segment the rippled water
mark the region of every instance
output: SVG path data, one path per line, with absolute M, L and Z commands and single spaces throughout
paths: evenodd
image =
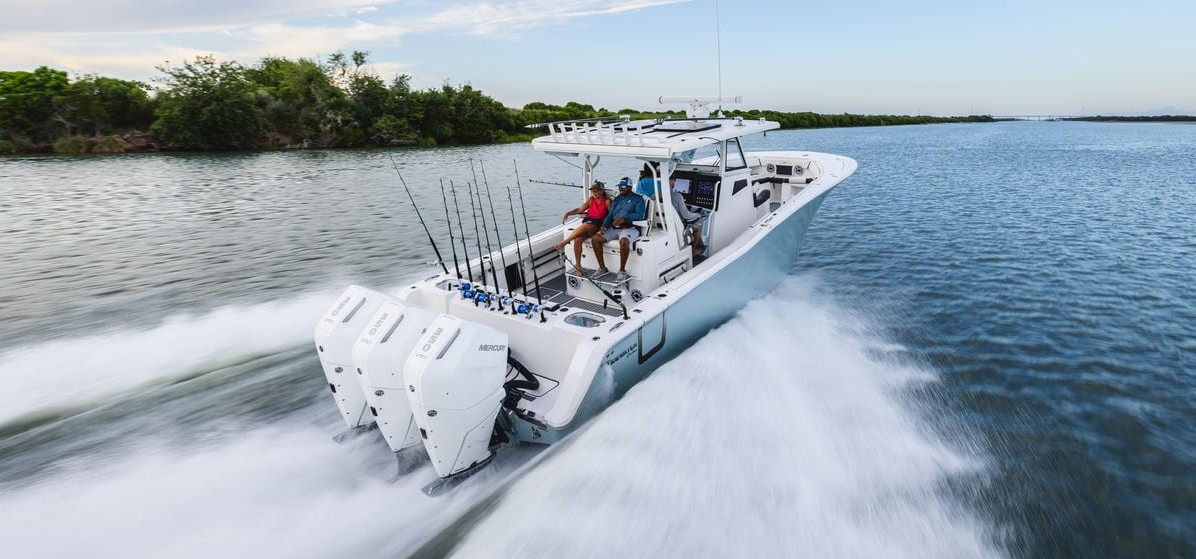
M 824 206 L 800 268 L 816 271 L 834 285 L 834 294 L 852 308 L 863 309 L 942 378 L 917 398 L 923 414 L 934 424 L 961 424 L 978 434 L 993 465 L 985 480 L 956 483 L 998 530 L 1012 555 L 1050 557 L 1184 557 L 1196 554 L 1196 292 L 1196 156 L 1196 127 L 1154 125 L 1102 126 L 1072 123 L 1012 123 L 989 127 L 923 128 L 896 134 L 874 129 L 858 176 Z
M 519 451 L 448 498 L 429 500 L 417 490 L 434 476 L 428 466 L 395 483 L 384 444 L 367 436 L 337 445 L 338 419 L 309 346 L 312 326 L 328 300 L 348 281 L 391 289 L 430 269 L 431 253 L 386 151 L 0 158 L 0 380 L 0 532 L 18 556 L 322 557 L 407 555 L 459 516 L 457 556 L 579 556 L 1188 557 L 1196 555 L 1196 219 L 1196 126 L 1146 124 L 1000 123 L 770 133 L 752 147 L 825 151 L 855 157 L 861 169 L 826 198 L 790 279 L 629 393 L 569 444 L 534 464 L 480 513 L 469 510 L 529 455 Z M 576 182 L 576 172 L 565 163 L 513 146 L 392 152 L 432 229 L 443 229 L 440 177 L 459 187 L 473 179 L 469 159 L 482 163 L 506 235 L 510 235 L 508 192 L 517 162 L 532 231 L 552 223 L 580 194 L 530 180 Z M 634 171 L 603 167 L 611 180 Z

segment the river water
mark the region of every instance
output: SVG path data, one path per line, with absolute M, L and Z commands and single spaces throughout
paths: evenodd
M 1015 122 L 778 132 L 753 140 L 749 148 L 821 150 L 857 158 L 861 169 L 826 199 L 789 278 L 635 388 L 564 446 L 543 454 L 519 448 L 447 496 L 428 498 L 419 489 L 436 477 L 427 464 L 399 479 L 385 445 L 372 434 L 335 442 L 341 426 L 310 343 L 314 322 L 348 282 L 392 290 L 432 269 L 434 257 L 394 167 L 398 168 L 434 234 L 445 231 L 441 186 L 488 185 L 505 243 L 524 230 L 521 193 L 530 231 L 552 225 L 581 193 L 538 181 L 577 182 L 576 170 L 523 144 L 459 149 L 0 158 L 0 532 L 8 557 L 403 557 L 437 537 L 433 552 L 470 557 L 1196 557 L 1196 304 L 1196 127 L 1182 125 Z M 606 167 L 599 174 L 610 182 L 635 170 Z

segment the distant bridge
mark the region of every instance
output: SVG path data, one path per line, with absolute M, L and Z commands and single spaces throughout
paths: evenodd
M 1042 121 L 1060 120 L 1065 119 L 1082 118 L 1088 115 L 991 115 L 994 119 L 1017 120 Z

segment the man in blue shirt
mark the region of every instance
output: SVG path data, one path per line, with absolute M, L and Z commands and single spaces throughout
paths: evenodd
M 603 242 L 619 239 L 620 247 L 620 267 L 616 280 L 620 282 L 626 280 L 627 276 L 625 269 L 630 250 L 631 243 L 638 238 L 639 232 L 632 222 L 646 219 L 646 205 L 642 196 L 633 192 L 631 180 L 625 176 L 618 184 L 619 195 L 614 198 L 609 212 L 598 232 L 592 238 L 593 246 L 600 272 L 607 272 L 602 251 Z

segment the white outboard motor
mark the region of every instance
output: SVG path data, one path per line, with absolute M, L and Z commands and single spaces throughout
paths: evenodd
M 422 440 L 412 415 L 404 373 L 405 362 L 422 337 L 426 329 L 437 317 L 438 313 L 389 299 L 382 304 L 358 337 L 352 351 L 352 362 L 360 379 L 365 399 L 381 433 L 389 446 L 395 452 L 419 444 Z
M 323 370 L 343 419 L 351 429 L 374 423 L 374 418 L 368 411 L 368 407 L 355 370 L 352 364 L 352 350 L 359 334 L 366 326 L 387 297 L 380 293 L 354 285 L 347 288 L 317 323 L 314 337 Z
M 406 363 L 405 372 L 411 406 L 433 466 L 441 478 L 460 473 L 485 463 L 492 455 L 489 444 L 504 394 L 503 385 L 507 368 L 507 333 L 448 315 L 441 314 L 431 324 Z

